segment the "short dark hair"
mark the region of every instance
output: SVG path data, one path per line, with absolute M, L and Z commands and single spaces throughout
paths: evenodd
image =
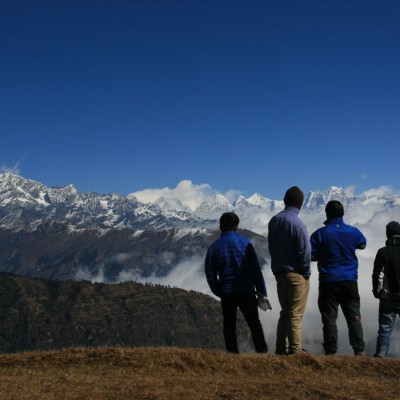
M 299 187 L 295 186 L 293 186 L 286 191 L 284 198 L 284 202 L 286 206 L 292 206 L 301 209 L 302 206 L 304 201 L 304 195 L 302 191 Z
M 234 228 L 238 226 L 239 222 L 239 218 L 235 213 L 231 212 L 226 212 L 225 214 L 224 212 L 220 218 L 220 230 L 223 232 L 227 231 L 234 230 Z
M 327 203 L 325 210 L 326 214 L 328 218 L 334 218 L 343 217 L 344 213 L 344 208 L 341 202 L 336 200 L 332 200 Z
M 399 222 L 395 221 L 390 221 L 386 226 L 386 234 L 387 238 L 389 238 L 395 235 L 400 235 L 400 226 Z

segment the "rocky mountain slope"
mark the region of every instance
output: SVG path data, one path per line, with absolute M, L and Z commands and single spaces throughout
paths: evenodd
M 96 275 L 101 271 L 106 282 L 117 282 L 121 273 L 136 274 L 143 277 L 151 275 L 164 277 L 177 264 L 198 254 L 204 254 L 208 246 L 218 237 L 217 221 L 201 220 L 187 210 L 163 210 L 157 205 L 141 203 L 134 199 L 114 194 L 102 195 L 91 193 L 80 194 L 72 185 L 59 188 L 48 188 L 41 184 L 12 174 L 2 174 L 0 178 L 0 270 L 32 277 L 59 279 L 79 279 L 78 273 L 83 270 L 89 275 Z M 250 237 L 258 248 L 265 247 L 265 237 L 249 231 L 245 234 Z

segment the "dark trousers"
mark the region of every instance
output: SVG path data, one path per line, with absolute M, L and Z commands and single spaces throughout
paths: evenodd
M 363 330 L 361 322 L 360 309 L 360 299 L 358 289 L 358 285 L 356 281 L 341 281 L 339 282 L 320 282 L 319 287 L 319 292 L 318 305 L 322 317 L 324 345 L 325 354 L 335 354 L 337 350 L 338 334 L 336 321 L 338 316 L 338 306 L 340 305 L 346 320 L 348 328 L 349 340 L 355 354 L 364 351 L 365 344 L 363 340 Z
M 255 349 L 256 352 L 265 353 L 269 350 L 268 349 L 264 336 L 263 329 L 259 318 L 256 298 L 254 294 L 223 294 L 221 297 L 221 303 L 223 315 L 223 331 L 225 342 L 227 352 L 238 353 L 236 330 L 237 308 L 242 312 L 247 323 L 250 329 Z

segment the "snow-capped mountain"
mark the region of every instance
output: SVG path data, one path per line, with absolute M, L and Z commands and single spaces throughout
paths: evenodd
M 233 211 L 234 209 L 233 205 L 222 195 L 218 194 L 210 199 L 203 201 L 197 208 L 194 213 L 198 218 L 205 220 L 218 220 L 222 213 L 227 212 Z
M 35 230 L 38 225 L 47 222 L 61 223 L 77 229 L 121 229 L 125 228 L 138 229 L 190 228 L 194 227 L 217 228 L 217 221 L 223 212 L 234 211 L 239 215 L 243 225 L 248 229 L 260 232 L 264 231 L 271 216 L 284 208 L 283 200 L 272 200 L 256 194 L 246 198 L 240 195 L 233 204 L 221 194 L 217 194 L 205 200 L 194 210 L 184 206 L 178 199 L 172 201 L 161 198 L 153 203 L 141 203 L 133 195 L 125 196 L 114 194 L 81 193 L 72 185 L 57 187 L 47 187 L 40 183 L 10 173 L 0 174 L 0 227 L 17 230 Z M 355 196 L 341 188 L 331 187 L 326 190 L 306 193 L 302 213 L 322 213 L 328 200 L 335 199 L 343 203 L 347 212 L 358 206 L 386 208 L 400 205 L 400 197 L 373 192 Z
M 304 209 L 311 210 L 322 207 L 331 199 L 340 200 L 344 206 L 344 207 L 348 208 L 353 202 L 352 197 L 347 194 L 344 189 L 333 186 L 324 191 L 316 191 L 308 193 L 305 196 Z
M 75 186 L 47 187 L 40 183 L 10 173 L 0 174 L 0 270 L 31 276 L 59 279 L 72 278 L 111 281 L 165 277 L 180 265 L 179 279 L 183 279 L 191 268 L 196 268 L 201 276 L 202 260 L 208 246 L 218 235 L 218 219 L 223 212 L 234 211 L 239 215 L 241 227 L 253 243 L 262 264 L 269 263 L 266 236 L 270 218 L 285 207 L 282 200 L 272 200 L 256 194 L 248 198 L 240 195 L 233 203 L 220 194 L 203 199 L 195 209 L 189 208 L 177 198 L 160 198 L 150 203 L 141 202 L 133 195 L 125 196 L 114 194 L 80 193 Z M 358 225 L 369 237 L 384 232 L 385 223 L 400 216 L 400 197 L 381 190 L 373 190 L 357 196 L 341 188 L 332 187 L 325 190 L 306 193 L 301 215 L 310 233 L 323 224 L 325 204 L 332 199 L 340 200 L 345 206 L 347 223 Z M 372 258 L 379 240 L 364 252 Z M 190 284 L 197 281 L 190 278 Z
M 13 229 L 35 230 L 38 225 L 45 222 L 54 222 L 61 223 L 78 228 L 99 228 L 103 229 L 134 228 L 139 229 L 143 227 L 150 228 L 172 227 L 176 225 L 181 225 L 189 218 L 185 210 L 169 211 L 164 214 L 157 204 L 144 204 L 139 202 L 132 196 L 123 196 L 116 194 L 104 195 L 90 192 L 81 193 L 72 185 L 50 188 L 40 183 L 8 173 L 0 174 L 0 226 L 4 228 Z

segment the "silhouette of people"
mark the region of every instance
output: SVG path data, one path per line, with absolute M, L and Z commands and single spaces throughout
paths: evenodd
M 277 283 L 277 291 L 281 309 L 277 327 L 275 355 L 297 354 L 302 351 L 301 339 L 302 325 L 302 320 L 308 297 L 311 257 L 310 240 L 305 224 L 299 219 L 298 215 L 304 201 L 304 193 L 295 185 L 287 190 L 284 197 L 285 209 L 271 219 L 268 226 L 268 242 L 271 259 L 271 267 Z
M 360 313 L 360 298 L 358 288 L 358 260 L 356 254 L 356 249 L 364 249 L 366 245 L 366 237 L 356 228 L 345 224 L 343 220 L 344 212 L 343 205 L 338 201 L 334 200 L 328 202 L 325 209 L 327 219 L 324 223 L 325 227 L 320 228 L 311 235 L 312 261 L 318 261 L 319 279 L 319 292 L 318 305 L 322 318 L 323 328 L 324 350 L 326 355 L 335 354 L 337 350 L 338 333 L 337 328 L 338 306 L 340 305 L 348 325 L 349 339 L 355 355 L 364 355 L 365 344 L 363 340 L 363 331 Z
M 223 333 L 227 352 L 239 353 L 237 341 L 236 328 L 237 308 L 241 310 L 250 329 L 256 353 L 266 353 L 268 349 L 263 330 L 259 317 L 255 290 L 266 296 L 267 292 L 265 283 L 255 250 L 249 240 L 237 233 L 239 222 L 238 216 L 232 212 L 226 212 L 220 218 L 220 224 L 221 236 L 208 249 L 205 261 L 205 273 L 210 289 L 216 296 L 220 297 L 223 316 Z
M 374 357 L 387 357 L 390 344 L 390 339 L 397 314 L 400 314 L 400 223 L 393 221 L 386 225 L 386 242 L 385 247 L 379 249 L 375 258 L 372 279 L 373 295 L 380 300 L 379 305 L 379 328 Z

